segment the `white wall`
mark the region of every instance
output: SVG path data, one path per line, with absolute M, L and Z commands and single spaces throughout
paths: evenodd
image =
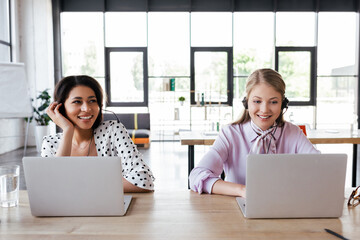
M 41 91 L 49 87 L 51 93 L 53 91 L 54 81 L 53 46 L 52 15 L 51 0 L 13 0 L 14 11 L 13 18 L 13 27 L 12 36 L 14 62 L 21 62 L 25 63 L 30 93 L 33 99 Z M 25 133 L 24 126 L 25 121 L 22 119 L 0 119 L 0 154 L 22 147 L 24 146 Z M 34 146 L 35 142 L 33 132 L 31 129 L 30 134 L 29 144 Z M 14 101 L 18 97 L 22 96 L 14 96 Z

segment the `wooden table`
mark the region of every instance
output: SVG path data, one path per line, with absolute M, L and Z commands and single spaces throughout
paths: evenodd
M 8 240 L 75 239 L 100 239 L 104 240 L 111 239 L 144 239 L 148 240 L 201 239 L 205 240 L 218 239 L 329 239 L 337 239 L 324 231 L 324 228 L 328 228 L 350 239 L 359 239 L 360 231 L 360 206 L 350 209 L 344 205 L 343 217 L 332 219 L 270 219 L 250 220 L 243 217 L 234 197 L 204 194 L 200 195 L 191 191 L 184 190 L 177 192 L 160 192 L 140 194 L 133 194 L 133 200 L 126 215 L 122 217 L 35 217 L 31 215 L 26 191 L 20 191 L 20 206 L 13 208 L 0 208 L 0 239 Z
M 357 144 L 360 144 L 360 129 L 357 134 L 350 133 L 350 130 L 312 130 L 307 132 L 307 135 L 310 141 L 314 144 L 353 144 L 352 174 L 352 186 L 355 187 L 356 185 L 357 157 Z M 213 133 L 209 134 L 202 132 L 188 131 L 190 132 L 180 132 L 181 145 L 188 145 L 188 175 L 194 167 L 194 145 L 212 145 L 215 140 L 217 135 Z

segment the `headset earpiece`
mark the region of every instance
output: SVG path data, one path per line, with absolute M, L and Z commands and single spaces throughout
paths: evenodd
M 245 109 L 248 109 L 248 105 L 246 97 L 244 97 L 242 101 L 243 105 Z
M 282 102 L 281 109 L 282 111 L 285 107 L 287 109 L 288 108 L 289 100 L 285 97 Z

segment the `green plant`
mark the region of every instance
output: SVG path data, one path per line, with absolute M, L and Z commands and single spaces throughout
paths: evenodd
M 34 118 L 37 124 L 43 126 L 47 126 L 51 120 L 51 118 L 47 115 L 45 111 L 50 104 L 50 98 L 51 98 L 48 92 L 49 89 L 45 89 L 44 91 L 40 92 L 36 99 L 38 100 L 39 104 L 37 108 L 33 106 L 34 116 L 30 118 L 30 122 Z M 34 99 L 31 100 L 34 101 Z M 28 118 L 24 119 L 27 120 L 27 119 Z
M 185 101 L 185 97 L 182 96 L 177 99 L 181 102 Z

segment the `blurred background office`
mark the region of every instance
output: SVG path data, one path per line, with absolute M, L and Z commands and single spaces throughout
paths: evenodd
M 65 76 L 77 74 L 87 74 L 97 79 L 106 91 L 108 102 L 104 102 L 107 109 L 120 113 L 150 113 L 151 143 L 169 143 L 179 145 L 179 132 L 192 130 L 213 131 L 237 118 L 243 108 L 241 102 L 247 77 L 254 69 L 267 67 L 277 69 L 283 76 L 287 85 L 286 94 L 291 103 L 285 117 L 288 121 L 306 125 L 308 129 L 358 129 L 359 47 L 359 3 L 355 0 L 251 0 L 43 0 L 0 0 L 0 62 L 21 62 L 25 64 L 30 96 L 35 99 L 33 105 L 40 104 L 36 98 L 40 92 L 46 89 L 52 94 L 55 83 Z M 0 155 L 24 147 L 25 125 L 24 119 L 0 119 Z M 347 152 L 350 170 L 353 148 L 351 144 L 317 145 L 322 152 Z M 30 128 L 28 146 L 35 146 L 34 130 L 35 120 Z M 55 132 L 55 128 L 51 123 L 50 130 Z

